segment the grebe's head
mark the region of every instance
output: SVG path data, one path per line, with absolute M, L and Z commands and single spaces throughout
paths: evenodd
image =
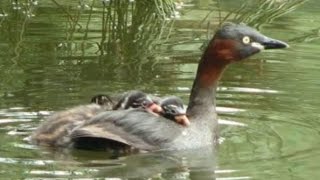
M 226 63 L 230 63 L 230 62 L 242 60 L 263 50 L 271 49 L 275 49 L 286 48 L 290 46 L 284 42 L 274 39 L 268 37 L 262 34 L 256 30 L 243 24 L 225 23 L 216 33 L 214 37 L 210 43 L 207 50 L 207 55 L 214 55 L 217 59 L 226 61 Z

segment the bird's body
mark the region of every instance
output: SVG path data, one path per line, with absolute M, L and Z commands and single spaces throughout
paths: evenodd
M 54 147 L 58 146 L 63 147 L 67 146 L 69 140 L 68 135 L 70 134 L 71 130 L 89 120 L 98 114 L 104 112 L 115 110 L 134 108 L 138 108 L 143 106 L 151 112 L 154 111 L 157 113 L 161 110 L 161 107 L 157 105 L 144 93 L 140 91 L 130 91 L 121 95 L 117 95 L 113 97 L 105 95 L 98 95 L 94 96 L 91 100 L 91 104 L 82 105 L 71 108 L 61 111 L 55 113 L 47 118 L 32 134 L 30 139 L 32 143 L 44 146 L 50 146 Z

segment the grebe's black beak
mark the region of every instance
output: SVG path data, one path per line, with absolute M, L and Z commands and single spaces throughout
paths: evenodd
M 263 38 L 262 42 L 258 42 L 265 48 L 263 49 L 275 49 L 288 48 L 289 46 L 288 44 L 282 41 L 266 37 L 264 38 Z

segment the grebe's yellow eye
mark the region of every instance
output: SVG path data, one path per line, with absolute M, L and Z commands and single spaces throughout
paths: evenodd
M 243 43 L 245 44 L 249 44 L 250 42 L 250 37 L 248 36 L 244 36 L 242 40 Z

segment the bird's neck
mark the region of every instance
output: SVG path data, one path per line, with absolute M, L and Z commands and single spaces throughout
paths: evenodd
M 191 92 L 187 112 L 188 116 L 192 119 L 199 120 L 206 120 L 210 118 L 210 117 L 214 117 L 215 111 L 215 96 L 218 82 L 222 74 L 228 63 L 226 63 L 225 59 L 222 59 L 221 50 L 217 44 L 211 43 L 214 45 L 208 47 L 201 59 L 198 68 L 197 73 Z

